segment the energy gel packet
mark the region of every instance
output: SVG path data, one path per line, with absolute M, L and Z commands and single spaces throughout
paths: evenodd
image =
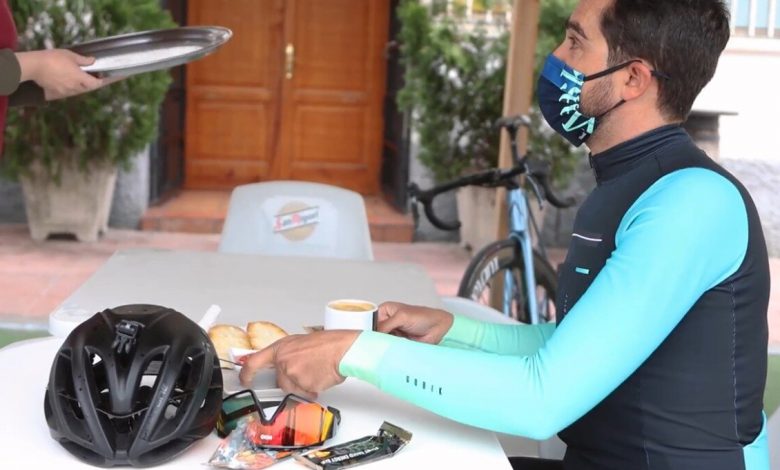
M 412 433 L 390 423 L 384 422 L 376 435 L 365 436 L 345 443 L 310 451 L 306 453 L 295 455 L 295 460 L 310 468 L 318 470 L 328 470 L 343 469 L 361 465 L 393 456 L 411 440 Z
M 256 446 L 250 435 L 252 429 L 248 429 L 252 421 L 260 418 L 254 413 L 238 420 L 236 427 L 220 444 L 208 462 L 211 467 L 239 470 L 258 470 L 267 468 L 291 456 L 293 452 L 289 451 L 266 449 Z

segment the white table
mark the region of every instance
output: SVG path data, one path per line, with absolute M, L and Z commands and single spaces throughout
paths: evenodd
M 222 253 L 145 250 L 120 251 L 114 255 L 62 305 L 82 309 L 91 314 L 110 307 L 134 303 L 151 303 L 173 308 L 197 321 L 213 303 L 223 309 L 217 321 L 242 326 L 248 321 L 261 320 L 273 321 L 291 333 L 303 333 L 302 326 L 321 325 L 327 301 L 341 298 L 359 298 L 379 303 L 388 300 L 438 307 L 442 304 L 432 281 L 420 266 L 411 264 L 325 259 L 226 254 Z
M 432 282 L 419 267 L 407 264 L 280 258 L 201 253 L 132 251 L 116 254 L 66 302 L 96 311 L 126 303 L 148 302 L 170 306 L 198 319 L 210 304 L 220 304 L 224 310 L 220 320 L 241 325 L 248 320 L 271 320 L 292 332 L 300 332 L 302 325 L 319 324 L 326 301 L 339 297 L 358 297 L 379 302 L 391 299 L 436 306 L 440 303 Z M 445 419 L 385 394 L 367 384 L 349 378 L 345 383 L 321 394 L 320 401 L 342 410 L 342 425 L 332 443 L 342 442 L 376 432 L 385 419 L 414 433 L 411 443 L 393 458 L 372 464 L 371 469 L 409 468 L 476 468 L 507 469 L 511 468 L 494 434 Z M 7 424 L 0 427 L 0 438 L 4 451 L 0 453 L 0 469 L 25 468 L 33 462 L 42 461 L 47 468 L 61 470 L 93 468 L 79 462 L 50 438 L 43 413 L 43 398 L 50 366 L 61 339 L 51 338 L 18 343 L 0 350 L 0 377 L 13 377 L 0 402 L 0 414 Z M 197 443 L 182 456 L 159 469 L 193 469 L 206 462 L 218 444 L 217 436 L 213 435 Z M 291 460 L 271 468 L 282 470 L 303 467 Z

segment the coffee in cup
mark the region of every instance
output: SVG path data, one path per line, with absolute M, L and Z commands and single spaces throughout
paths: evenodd
M 366 330 L 375 330 L 377 320 L 378 308 L 376 304 L 368 301 L 353 299 L 339 299 L 328 303 L 325 310 L 324 329 L 328 330 L 339 329 Z

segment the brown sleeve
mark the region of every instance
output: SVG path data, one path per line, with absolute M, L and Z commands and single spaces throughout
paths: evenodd
M 14 53 L 11 49 L 0 49 L 0 96 L 9 96 L 15 91 L 16 91 L 20 83 L 21 73 L 20 65 Z
M 21 83 L 15 92 L 9 96 L 9 106 L 38 106 L 46 103 L 44 90 L 33 81 L 26 81 Z

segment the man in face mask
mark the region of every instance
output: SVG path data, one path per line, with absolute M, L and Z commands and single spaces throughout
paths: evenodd
M 605 35 L 587 34 L 586 30 L 600 30 L 599 17 L 593 10 L 603 10 L 605 2 L 583 2 L 566 24 L 566 39 L 547 59 L 539 79 L 537 91 L 541 110 L 547 122 L 573 145 L 580 146 L 588 140 L 590 149 L 595 153 L 606 147 L 599 148 L 599 139 L 606 140 L 604 145 L 612 146 L 615 139 L 624 139 L 631 136 L 620 135 L 609 138 L 610 122 L 632 112 L 650 110 L 653 119 L 644 121 L 633 119 L 627 122 L 637 131 L 656 128 L 665 123 L 685 120 L 683 116 L 676 116 L 658 107 L 658 100 L 663 82 L 672 80 L 669 75 L 656 69 L 645 59 L 636 58 L 610 48 Z M 698 84 L 691 80 L 672 82 L 671 87 L 700 89 L 712 76 L 713 69 L 702 83 Z M 591 140 L 598 127 L 600 136 Z M 716 43 L 712 49 L 721 50 Z
M 762 398 L 766 377 L 769 276 L 767 252 L 756 210 L 744 186 L 697 148 L 681 127 L 697 95 L 713 75 L 729 36 L 728 10 L 720 0 L 582 0 L 566 23 L 566 38 L 547 60 L 538 88 L 540 106 L 549 124 L 574 145 L 587 144 L 598 185 L 578 212 L 567 257 L 560 270 L 555 325 L 491 325 L 440 310 L 389 302 L 380 306 L 378 332 L 330 331 L 286 338 L 251 357 L 240 374 L 246 382 L 258 367 L 275 364 L 282 388 L 311 396 L 352 376 L 373 383 L 386 392 L 459 422 L 539 440 L 558 434 L 568 447 L 563 462 L 511 459 L 515 469 L 618 470 L 769 470 L 768 453 Z

